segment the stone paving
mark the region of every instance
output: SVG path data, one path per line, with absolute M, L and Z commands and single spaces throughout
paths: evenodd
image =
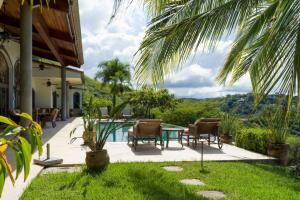
M 204 185 L 204 183 L 197 179 L 182 179 L 181 181 L 180 179 L 180 183 L 187 185 L 193 185 L 197 186 Z
M 206 197 L 207 198 L 214 199 L 218 199 L 225 198 L 226 196 L 223 192 L 217 191 L 199 191 L 195 193 L 197 194 L 197 195 Z
M 149 161 L 153 162 L 174 161 L 199 161 L 201 158 L 201 152 L 200 145 L 195 149 L 184 145 L 183 149 L 176 141 L 169 143 L 169 148 L 162 151 L 159 145 L 156 148 L 153 143 L 139 144 L 136 151 L 124 142 L 107 143 L 105 147 L 108 151 L 110 158 L 110 162 L 145 162 Z M 84 123 L 81 118 L 73 118 L 65 122 L 58 122 L 56 128 L 48 128 L 44 130 L 43 140 L 44 142 L 44 151 L 46 148 L 46 144 L 49 143 L 50 145 L 51 156 L 63 159 L 63 166 L 74 165 L 80 165 L 85 163 L 85 154 L 88 149 L 82 145 L 82 139 L 80 138 L 76 139 L 71 145 L 70 142 L 71 139 L 69 135 L 71 130 L 75 127 Z M 230 145 L 224 145 L 222 150 L 218 149 L 216 144 L 210 145 L 212 146 L 204 145 L 204 160 L 214 161 L 247 160 L 269 160 L 273 158 L 260 154 L 252 152 Z M 14 188 L 8 178 L 5 184 L 2 199 L 13 200 L 18 199 L 21 195 L 24 189 L 28 186 L 32 179 L 38 175 L 42 171 L 43 167 L 32 164 L 30 174 L 27 180 L 23 183 L 23 175 L 18 178 Z M 73 137 L 81 137 L 83 131 L 82 127 L 78 128 Z M 37 152 L 32 157 L 34 158 L 38 158 Z M 12 164 L 15 160 L 11 160 Z
M 183 171 L 183 168 L 176 166 L 167 166 L 163 167 L 166 171 L 175 172 L 179 172 Z

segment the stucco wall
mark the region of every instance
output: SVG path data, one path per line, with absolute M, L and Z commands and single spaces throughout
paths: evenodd
M 37 108 L 51 108 L 53 107 L 52 96 L 53 88 L 54 86 L 49 87 L 47 86 L 45 80 L 33 79 L 33 88 L 35 91 L 35 103 Z
M 80 89 L 70 89 L 69 92 L 69 108 L 72 109 L 74 108 L 73 97 L 74 93 L 77 92 L 80 94 L 80 108 L 82 108 L 82 90 Z

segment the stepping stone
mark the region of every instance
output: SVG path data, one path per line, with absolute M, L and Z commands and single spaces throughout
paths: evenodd
M 214 199 L 218 199 L 225 198 L 226 196 L 223 192 L 217 191 L 200 191 L 195 194 L 202 196 L 203 196 L 207 198 Z
M 175 172 L 179 172 L 183 171 L 183 168 L 176 166 L 164 166 L 166 167 L 162 167 L 167 171 Z
M 204 185 L 204 183 L 197 179 L 183 179 L 179 181 L 182 182 L 180 183 L 187 185 Z

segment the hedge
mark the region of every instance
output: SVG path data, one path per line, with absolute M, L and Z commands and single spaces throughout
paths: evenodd
M 270 133 L 267 129 L 257 128 L 244 128 L 237 132 L 235 139 L 236 146 L 249 150 L 260 153 L 267 154 L 267 150 L 270 139 Z

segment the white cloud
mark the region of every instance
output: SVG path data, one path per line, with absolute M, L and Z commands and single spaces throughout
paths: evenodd
M 93 77 L 96 71 L 98 63 L 102 61 L 118 57 L 124 62 L 133 63 L 133 55 L 137 50 L 146 30 L 147 21 L 147 17 L 140 5 L 134 5 L 127 9 L 123 9 L 117 16 L 111 24 L 108 24 L 112 13 L 113 0 L 79 0 L 83 43 L 85 63 L 82 68 L 88 76 Z M 194 53 L 181 70 L 168 77 L 165 84 L 168 89 L 180 97 L 204 98 L 211 97 L 223 96 L 227 94 L 242 93 L 251 91 L 249 77 L 245 77 L 237 82 L 235 86 L 231 88 L 219 86 L 215 81 L 215 77 L 217 73 L 222 66 L 228 52 L 232 44 L 232 36 L 229 39 L 220 41 L 214 52 L 210 52 L 206 49 L 203 50 L 203 45 L 200 45 L 198 51 Z

